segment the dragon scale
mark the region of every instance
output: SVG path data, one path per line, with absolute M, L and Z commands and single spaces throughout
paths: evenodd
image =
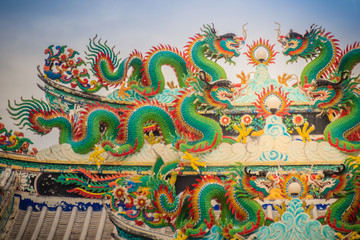
M 324 132 L 324 136 L 325 140 L 329 141 L 330 144 L 344 151 L 348 152 L 359 151 L 360 149 L 360 140 L 358 136 L 359 135 L 360 127 L 359 117 L 360 115 L 360 102 L 359 98 L 354 94 L 350 99 L 349 107 L 351 110 L 349 114 L 331 123 L 325 128 Z
M 327 182 L 321 190 L 322 194 L 326 196 L 327 199 L 333 196 L 337 196 L 337 201 L 332 204 L 328 209 L 324 217 L 324 221 L 335 230 L 344 233 L 348 233 L 354 231 L 359 233 L 360 228 L 358 212 L 360 211 L 360 182 L 359 173 L 360 167 L 356 163 L 357 157 L 351 157 L 345 160 L 345 164 L 342 165 L 343 169 L 337 172 L 331 171 L 325 172 L 325 176 L 322 181 L 325 183 Z
M 92 41 L 91 38 L 88 47 L 87 59 L 90 60 L 91 66 L 91 70 L 94 74 L 104 86 L 110 85 L 112 86 L 116 86 L 123 82 L 127 77 L 129 68 L 133 68 L 133 71 L 129 78 L 132 79 L 136 79 L 140 78 L 141 74 L 141 69 L 143 58 L 142 54 L 136 51 L 130 54 L 130 56 L 121 61 L 114 52 L 106 43 L 102 44 L 101 41 L 95 42 L 96 37 Z
M 338 67 L 338 72 L 341 73 L 347 71 L 352 72 L 352 70 L 360 61 L 360 44 L 358 41 L 356 44 L 355 42 L 352 46 L 348 47 L 347 48 L 342 55 Z
M 348 197 L 343 197 L 331 205 L 327 212 L 325 216 L 325 222 L 334 229 L 338 231 L 347 233 L 353 231 L 360 232 L 360 224 L 350 224 L 357 221 L 356 216 L 356 212 L 360 210 L 358 206 L 360 203 L 360 187 L 358 183 L 355 190 L 355 193 L 348 193 Z M 344 212 L 344 206 L 346 206 L 346 210 Z M 350 219 L 349 215 L 353 215 Z M 359 209 L 357 210 L 351 210 L 353 209 Z
M 196 71 L 205 71 L 208 75 L 211 81 L 222 79 L 226 79 L 226 74 L 223 68 L 213 61 L 206 57 L 218 59 L 225 58 L 225 62 L 234 63 L 231 58 L 241 55 L 238 51 L 242 38 L 238 38 L 235 34 L 230 33 L 220 36 L 217 35 L 215 29 L 209 26 L 204 26 L 203 35 L 199 34 L 192 38 L 186 47 L 185 52 L 182 52 L 175 48 L 168 46 L 160 45 L 151 49 L 144 59 L 140 53 L 136 51 L 120 63 L 120 59 L 118 59 L 116 54 L 105 43 L 101 45 L 100 40 L 96 43 L 90 40 L 88 58 L 91 61 L 92 71 L 102 84 L 107 85 L 117 85 L 125 81 L 130 68 L 134 69 L 128 81 L 130 87 L 140 95 L 146 97 L 150 97 L 163 92 L 165 85 L 165 78 L 162 72 L 162 66 L 170 66 L 174 71 L 176 75 L 178 84 L 180 88 L 187 87 L 186 80 Z
M 28 125 L 32 130 L 41 134 L 45 134 L 55 127 L 60 128 L 60 143 L 69 143 L 75 152 L 83 154 L 91 151 L 96 144 L 100 144 L 104 150 L 115 156 L 125 156 L 139 151 L 144 146 L 144 125 L 149 122 L 155 122 L 161 130 L 165 144 L 172 144 L 182 152 L 204 152 L 216 148 L 222 140 L 222 130 L 216 121 L 201 115 L 195 110 L 200 103 L 205 103 L 214 108 L 221 108 L 232 107 L 232 98 L 236 92 L 233 84 L 228 80 L 220 80 L 209 83 L 202 79 L 194 79 L 191 83 L 195 88 L 185 88 L 174 101 L 175 105 L 170 109 L 166 104 L 161 104 L 156 100 L 141 100 L 126 108 L 113 108 L 101 105 L 89 105 L 79 114 L 68 116 L 61 111 L 53 109 L 45 103 L 37 100 L 26 100 L 15 107 L 9 106 L 14 119 L 20 120 L 19 124 Z M 103 133 L 99 130 L 101 123 L 103 127 Z M 183 135 L 180 140 L 178 135 Z M 188 136 L 192 139 L 187 141 Z
M 193 185 L 193 189 L 190 193 L 187 189 L 176 196 L 175 187 L 166 180 L 164 175 L 157 174 L 151 177 L 148 183 L 152 188 L 152 201 L 157 212 L 172 218 L 176 215 L 182 216 L 189 215 L 188 219 L 177 218 L 176 227 L 181 230 L 179 234 L 191 237 L 199 237 L 203 236 L 215 225 L 220 224 L 225 238 L 230 239 L 237 234 L 247 236 L 265 224 L 265 214 L 260 204 L 256 202 L 253 198 L 258 196 L 262 199 L 269 194 L 269 189 L 265 189 L 267 184 L 269 187 L 272 183 L 263 175 L 251 174 L 245 173 L 244 169 L 242 165 L 237 165 L 232 175 L 229 180 L 223 180 L 215 176 L 207 175 L 197 179 L 198 183 Z M 221 206 L 220 210 L 221 212 L 219 219 L 215 216 L 215 212 L 210 202 L 215 199 Z
M 320 54 L 312 61 L 307 64 L 303 70 L 300 77 L 302 85 L 306 82 L 306 79 L 310 82 L 315 79 L 319 78 L 328 72 L 331 68 L 331 64 L 334 63 L 336 54 L 336 49 L 334 46 L 333 42 L 326 38 L 321 37 L 318 39 L 319 43 Z
M 198 184 L 194 185 L 195 189 L 193 191 L 191 195 L 189 209 L 190 207 L 190 218 L 189 227 L 185 226 L 184 232 L 189 236 L 195 236 L 193 237 L 204 235 L 207 228 L 210 229 L 215 223 L 215 213 L 213 209 L 211 204 L 211 200 L 216 200 L 222 206 L 221 211 L 221 217 L 223 222 L 230 213 L 229 209 L 225 207 L 226 205 L 226 201 L 225 197 L 226 193 L 225 185 L 219 178 L 210 176 L 204 176 Z
M 207 75 L 211 78 L 208 80 L 212 80 L 227 79 L 226 73 L 222 67 L 215 62 L 210 60 L 205 56 L 205 52 L 209 49 L 206 44 L 204 37 L 203 37 L 199 35 L 192 38 L 190 38 L 194 41 L 189 42 L 188 47 L 186 50 L 186 54 L 188 62 L 196 69 L 199 70 L 197 71 L 202 70 L 207 73 Z
M 262 37 L 245 46 L 246 32 L 243 25 L 243 37 L 238 37 L 234 33 L 218 34 L 213 25 L 204 25 L 179 48 L 169 45 L 157 44 L 143 52 L 134 49 L 123 56 L 98 37 L 90 39 L 83 59 L 78 52 L 64 45 L 48 47 L 45 51 L 45 62 L 42 69 L 38 66 L 39 88 L 44 92 L 46 100 L 28 99 L 8 103 L 8 111 L 17 126 L 51 138 L 53 129 L 60 132 L 56 143 L 44 149 L 29 151 L 30 140 L 21 132 L 9 131 L 0 122 L 0 227 L 6 231 L 1 235 L 16 234 L 10 228 L 17 226 L 16 207 L 23 212 L 34 209 L 28 214 L 47 215 L 46 211 L 68 211 L 72 209 L 98 215 L 101 219 L 96 234 L 108 235 L 109 228 L 102 229 L 108 216 L 118 231 L 111 233 L 111 237 L 125 239 L 210 239 L 214 240 L 235 239 L 356 239 L 360 237 L 360 75 L 356 76 L 360 59 L 360 43 L 356 42 L 342 50 L 335 38 L 321 26 L 312 25 L 303 35 L 291 30 L 285 36 L 281 36 L 279 23 L 278 38 L 289 63 L 306 60 L 298 69 L 271 68 L 271 64 L 277 64 L 275 44 Z M 236 57 L 240 56 L 241 47 L 247 48 L 244 53 L 252 69 L 235 67 Z M 41 200 L 52 196 L 58 197 L 49 204 Z M 235 68 L 230 73 L 238 79 L 226 79 L 231 76 L 225 65 Z M 40 234 L 37 227 L 33 235 Z M 299 71 L 290 74 L 287 70 Z M 1 214 L 6 211 L 6 220 Z
M 110 140 L 114 140 L 114 136 L 116 136 L 118 131 L 117 127 L 120 123 L 120 119 L 117 113 L 114 109 L 100 105 L 89 105 L 78 122 L 73 118 L 63 112 L 58 110 L 51 109 L 46 103 L 33 99 L 32 101 L 28 100 L 21 104 L 17 105 L 19 107 L 10 107 L 9 113 L 16 117 L 19 119 L 32 130 L 40 134 L 46 134 L 52 130 L 52 128 L 58 128 L 60 131 L 59 142 L 60 144 L 67 143 L 71 145 L 74 152 L 81 154 L 91 151 L 101 138 L 104 138 Z M 107 129 L 103 136 L 99 128 L 100 124 L 105 124 Z
M 264 225 L 265 221 L 265 215 L 260 204 L 253 200 L 248 200 L 251 199 L 253 195 L 249 195 L 240 197 L 238 193 L 243 191 L 243 189 L 236 187 L 231 184 L 234 182 L 230 182 L 227 188 L 228 193 L 227 194 L 228 198 L 227 202 L 230 206 L 230 208 L 236 220 L 228 224 L 227 223 L 226 231 L 228 231 L 228 235 L 232 236 L 236 234 L 246 235 L 252 232 L 260 226 Z
M 178 101 L 178 105 L 174 108 L 173 114 L 176 118 L 174 119 L 179 123 L 178 128 L 185 130 L 185 133 L 192 133 L 192 137 L 193 136 L 199 140 L 192 140 L 182 143 L 180 143 L 179 148 L 182 152 L 188 151 L 192 152 L 205 151 L 211 148 L 215 148 L 221 141 L 222 135 L 222 131 L 221 127 L 217 123 L 217 122 L 201 115 L 196 111 L 196 107 L 201 103 L 196 101 L 197 97 L 194 92 L 186 92 L 182 98 Z
M 151 121 L 157 123 L 162 132 L 165 143 L 170 144 L 168 143 L 174 142 L 176 136 L 175 129 L 173 122 L 169 113 L 168 112 L 167 107 L 154 102 L 146 101 L 148 102 L 141 102 L 136 106 L 132 107 L 132 109 L 128 111 L 125 111 L 125 113 L 122 117 L 122 122 L 120 126 L 119 124 L 120 129 L 119 136 L 120 141 L 119 144 L 121 146 L 113 148 L 109 145 L 105 146 L 104 149 L 109 152 L 115 156 L 123 156 L 140 150 L 144 143 L 144 130 L 143 130 L 145 123 Z
M 161 67 L 167 65 L 171 67 L 174 71 L 177 77 L 178 83 L 180 88 L 186 87 L 186 79 L 188 75 L 187 63 L 181 53 L 176 49 L 169 46 L 160 46 L 152 49 L 148 54 L 143 64 L 143 68 L 142 72 L 144 76 L 141 80 L 142 85 L 136 84 L 131 84 L 132 89 L 144 96 L 152 96 L 163 91 L 165 87 L 165 78 L 162 72 Z
M 321 78 L 321 77 L 330 76 L 335 69 L 337 68 L 341 52 L 336 39 L 320 27 L 311 26 L 310 31 L 307 31 L 304 35 L 291 31 L 286 36 L 279 39 L 279 42 L 284 46 L 283 54 L 291 57 L 287 62 L 292 62 L 297 61 L 298 57 L 305 59 L 306 61 L 311 60 L 302 71 L 300 78 L 301 85 L 303 86 L 306 82 Z

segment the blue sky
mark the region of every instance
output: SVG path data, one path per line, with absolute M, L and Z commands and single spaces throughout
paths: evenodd
M 42 83 L 37 77 L 36 66 L 43 64 L 45 58 L 44 51 L 49 45 L 65 45 L 78 51 L 84 58 L 84 52 L 89 39 L 97 35 L 112 45 L 116 45 L 116 50 L 121 52 L 120 57 L 124 58 L 135 49 L 144 53 L 152 47 L 161 44 L 169 44 L 182 50 L 189 38 L 199 32 L 203 24 L 213 23 L 220 34 L 231 32 L 241 35 L 241 26 L 247 22 L 248 36 L 247 43 L 250 44 L 261 37 L 269 40 L 272 44 L 276 43 L 275 21 L 280 23 L 282 27 L 282 33 L 286 34 L 291 28 L 300 33 L 304 33 L 314 23 L 323 27 L 334 34 L 343 49 L 347 45 L 360 40 L 360 0 L 330 0 L 276 1 L 264 0 L 234 1 L 197 0 L 173 1 L 166 0 L 140 1 L 116 1 L 112 0 L 96 1 L 17 1 L 3 1 L 0 10 L 0 115 L 7 128 L 17 130 L 6 111 L 7 100 L 20 100 L 21 95 L 25 98 L 35 97 L 44 99 L 44 94 L 37 88 L 36 83 Z M 279 54 L 276 59 L 276 65 L 270 68 L 273 79 L 284 72 L 299 74 L 305 63 L 301 62 L 296 65 L 285 65 L 286 59 Z M 252 71 L 252 67 L 247 64 L 247 58 L 243 55 L 236 59 L 236 67 L 226 67 L 230 79 L 235 78 L 236 73 Z M 31 137 L 38 148 L 46 147 L 57 142 L 57 132 L 53 131 L 52 135 L 41 138 Z M 281 47 L 277 45 L 275 49 L 281 52 Z M 30 136 L 32 132 L 25 132 L 26 136 Z M 44 139 L 52 139 L 45 144 Z

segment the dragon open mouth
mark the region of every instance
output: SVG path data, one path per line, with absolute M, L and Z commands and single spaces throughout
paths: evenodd
M 256 185 L 260 186 L 264 189 L 265 189 L 266 192 L 270 192 L 270 191 L 273 187 L 275 185 L 273 181 L 266 181 L 258 179 L 255 180 Z
M 239 39 L 233 39 L 233 40 L 227 43 L 227 47 L 230 49 L 232 49 L 239 53 L 240 47 L 241 47 L 241 43 Z
M 320 99 L 324 98 L 325 94 L 320 92 L 309 92 L 309 95 L 313 100 Z
M 329 93 L 325 90 L 321 89 L 323 90 L 314 91 L 313 87 L 310 85 L 306 87 L 301 87 L 301 89 L 300 90 L 306 95 L 312 99 L 312 101 L 321 100 L 325 99 L 328 94 L 329 96 Z
M 234 99 L 235 98 L 235 94 L 234 93 L 230 93 L 224 92 L 225 93 L 221 93 L 220 95 L 222 99 L 227 99 L 232 102 Z
M 270 192 L 271 186 L 272 188 L 272 183 L 270 182 L 265 182 L 267 181 L 261 183 L 264 185 L 267 192 Z
M 333 186 L 335 183 L 334 179 L 328 179 L 328 180 L 320 182 L 321 183 L 318 183 L 319 192 L 321 193 L 325 191 L 325 189 L 329 187 L 329 186 Z
M 231 47 L 235 50 L 237 54 L 240 54 L 240 44 L 238 43 L 236 44 L 230 44 L 230 48 Z

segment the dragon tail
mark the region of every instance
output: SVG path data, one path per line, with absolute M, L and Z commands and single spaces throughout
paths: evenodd
M 18 104 L 15 100 L 13 107 L 8 101 L 8 111 L 14 120 L 19 121 L 16 125 L 22 128 L 26 127 L 30 130 L 35 132 L 41 135 L 45 135 L 51 131 L 52 129 L 38 123 L 37 118 L 41 116 L 47 117 L 53 115 L 60 115 L 65 116 L 66 114 L 64 112 L 51 108 L 46 102 L 32 98 L 31 100 L 23 99 L 21 98 L 22 102 Z
M 119 53 L 115 53 L 114 50 L 115 46 L 111 49 L 107 44 L 107 42 L 101 43 L 101 38 L 96 42 L 96 36 L 92 39 L 90 39 L 87 56 L 86 58 L 90 61 L 91 66 L 91 70 L 94 74 L 104 86 L 117 86 L 125 81 L 127 77 L 128 72 L 129 68 L 133 67 L 134 69 L 130 77 L 130 79 L 136 80 L 140 79 L 141 74 L 140 72 L 142 64 L 143 59 L 141 53 L 135 51 L 128 57 L 122 61 L 118 57 Z

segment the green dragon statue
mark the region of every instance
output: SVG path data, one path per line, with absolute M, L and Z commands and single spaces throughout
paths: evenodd
M 181 229 L 179 233 L 179 238 L 184 239 L 181 235 L 188 237 L 197 237 L 202 236 L 208 232 L 214 225 L 218 224 L 222 230 L 222 235 L 228 240 L 240 235 L 245 236 L 252 233 L 265 224 L 266 217 L 261 205 L 253 199 L 258 197 L 263 200 L 263 198 L 269 195 L 271 189 L 276 185 L 276 181 L 271 180 L 265 171 L 261 171 L 254 173 L 249 172 L 239 163 L 233 170 L 228 179 L 222 180 L 217 177 L 211 176 L 206 176 L 202 177 L 198 184 L 194 185 L 194 189 L 190 193 L 189 205 L 190 211 L 190 220 L 185 221 L 185 225 Z M 212 198 L 221 204 L 221 211 L 219 223 L 216 223 L 215 215 L 211 205 Z
M 316 58 L 308 64 L 302 72 L 300 81 L 298 84 L 299 88 L 313 100 L 313 107 L 318 108 L 324 113 L 327 112 L 331 121 L 324 131 L 324 138 L 332 145 L 343 151 L 352 152 L 360 150 L 359 131 L 360 127 L 359 116 L 359 110 L 360 104 L 356 78 L 351 78 L 351 71 L 360 60 L 360 44 L 356 43 L 341 52 L 334 38 L 320 27 L 312 26 L 303 36 L 291 30 L 285 37 L 280 35 L 280 29 L 278 39 L 283 44 L 284 48 L 283 54 L 291 56 L 289 62 L 294 62 L 300 57 L 307 59 Z M 306 81 L 311 80 L 311 85 Z
M 307 84 L 303 87 L 300 87 L 304 93 L 306 93 L 312 100 L 314 107 L 321 109 L 322 113 L 328 112 L 332 114 L 329 118 L 333 121 L 324 129 L 324 138 L 333 146 L 345 152 L 354 152 L 360 150 L 360 145 L 359 130 L 360 126 L 359 117 L 360 111 L 359 113 L 360 102 L 357 87 L 356 78 L 350 78 L 348 70 L 342 73 L 339 81 L 335 82 L 324 79 L 316 79 L 311 84 Z
M 320 189 L 320 193 L 328 199 L 334 197 L 338 198 L 336 202 L 330 205 L 324 217 L 324 222 L 337 231 L 343 233 L 360 232 L 360 220 L 359 216 L 360 206 L 360 167 L 358 163 L 359 159 L 358 157 L 351 157 L 346 160 L 344 165 L 337 171 L 328 170 L 324 171 L 324 175 L 322 179 L 319 183 Z
M 143 55 L 135 49 L 126 59 L 121 59 L 107 44 L 96 37 L 90 40 L 86 55 L 92 69 L 82 69 L 86 64 L 77 52 L 64 46 L 50 47 L 44 51 L 48 55 L 40 79 L 45 82 L 44 90 L 49 102 L 33 99 L 8 104 L 8 111 L 19 126 L 27 128 L 40 135 L 46 135 L 55 128 L 60 130 L 59 143 L 70 152 L 69 157 L 78 157 L 84 161 L 63 163 L 46 155 L 40 165 L 42 150 L 34 162 L 8 161 L 6 152 L 3 163 L 23 171 L 34 171 L 33 166 L 39 169 L 31 182 L 36 187 L 45 182 L 51 182 L 51 190 L 61 187 L 63 196 L 103 199 L 104 206 L 111 210 L 108 215 L 118 229 L 119 236 L 125 233 L 137 239 L 158 239 L 174 237 L 179 240 L 192 239 L 256 239 L 260 236 L 274 236 L 277 240 L 282 233 L 283 239 L 300 238 L 314 232 L 314 236 L 323 230 L 333 237 L 335 233 L 355 237 L 360 230 L 360 157 L 349 157 L 336 149 L 352 154 L 360 152 L 360 104 L 359 77 L 353 77 L 351 72 L 360 59 L 360 43 L 355 43 L 342 52 L 335 39 L 321 27 L 313 26 L 304 35 L 291 31 L 285 36 L 278 35 L 278 39 L 291 63 L 301 58 L 311 60 L 303 70 L 295 90 L 286 84 L 290 77 L 285 74 L 276 81 L 271 79 L 267 68 L 275 55 L 271 45 L 261 39 L 250 46 L 248 56 L 257 67 L 254 79 L 247 74 L 238 75 L 243 84 L 234 84 L 228 80 L 224 69 L 217 62 L 220 58 L 231 65 L 246 37 L 246 30 L 241 38 L 232 33 L 218 35 L 213 25 L 205 25 L 199 34 L 192 37 L 182 51 L 167 45 L 156 46 Z M 146 158 L 146 164 L 134 164 L 134 154 L 159 141 L 166 144 L 183 158 L 166 161 L 161 158 Z M 20 133 L 9 131 L 0 122 L 0 151 L 25 151 L 31 142 Z M 156 95 L 165 92 L 165 78 L 162 68 L 166 64 L 174 70 L 179 88 L 169 94 Z M 312 100 L 312 106 L 329 116 L 330 122 L 317 122 L 308 100 L 302 93 Z M 324 137 L 328 144 L 321 139 L 311 140 L 312 123 L 325 128 Z M 326 210 L 326 214 L 315 221 L 309 213 L 313 208 L 308 199 L 319 209 Z M 106 87 L 119 87 L 109 97 L 93 94 Z M 154 142 L 145 134 L 149 126 L 161 136 Z M 235 103 L 234 99 L 246 89 L 250 94 L 244 99 Z M 160 151 L 162 146 L 154 146 L 150 149 L 156 154 L 168 154 Z M 285 201 L 278 207 L 279 201 L 294 199 L 286 211 Z M 204 156 L 200 154 L 213 151 L 223 142 L 237 145 L 223 144 L 219 150 Z M 144 225 L 165 231 L 142 231 Z M 199 166 L 205 166 L 205 162 L 198 161 L 201 156 L 209 166 L 206 170 L 199 171 Z M 93 159 L 98 166 L 88 165 L 85 158 Z M 303 143 L 292 137 L 297 133 L 303 138 Z M 274 220 L 266 217 L 274 214 L 274 209 L 279 210 Z M 105 155 L 109 156 L 107 163 L 100 167 Z M 240 163 L 230 165 L 237 161 L 242 161 L 250 166 L 245 167 Z M 322 154 L 329 149 L 329 144 L 337 149 L 331 148 L 330 154 Z M 226 136 L 233 136 L 239 134 L 238 141 Z M 89 80 L 91 72 L 98 80 Z M 155 159 L 152 169 L 147 163 Z M 327 163 L 329 155 L 337 155 Z M 332 204 L 324 203 L 326 199 L 332 199 Z M 114 164 L 114 158 L 124 162 Z M 130 98 L 119 96 L 132 93 Z M 167 97 L 166 104 L 159 99 Z M 295 222 L 287 217 L 291 213 Z M 61 84 L 71 84 L 72 89 Z M 322 133 L 322 128 L 312 136 Z M 67 146 L 80 156 L 73 154 Z M 324 240 L 330 235 L 323 234 Z
M 71 83 L 73 88 L 78 86 L 83 91 L 92 93 L 97 91 L 104 87 L 121 85 L 122 88 L 125 84 L 130 68 L 132 72 L 128 79 L 128 85 L 137 93 L 144 97 L 150 97 L 163 92 L 165 85 L 165 79 L 161 69 L 162 66 L 167 65 L 174 69 L 177 79 L 180 88 L 187 87 L 189 78 L 194 74 L 201 70 L 206 72 L 208 81 L 213 81 L 221 79 L 227 79 L 226 74 L 223 68 L 212 60 L 225 59 L 225 62 L 233 63 L 232 58 L 240 55 L 239 50 L 240 45 L 243 45 L 246 37 L 246 32 L 243 27 L 244 33 L 244 37 L 237 37 L 234 33 L 229 33 L 219 36 L 213 26 L 205 25 L 202 34 L 198 34 L 191 38 L 184 52 L 170 46 L 161 45 L 153 48 L 143 57 L 141 53 L 135 50 L 130 56 L 121 61 L 114 52 L 114 48 L 110 48 L 106 43 L 101 43 L 101 40 L 96 41 L 96 37 L 89 43 L 87 57 L 91 64 L 91 71 L 99 79 L 96 81 L 86 79 L 90 76 L 86 69 L 80 70 L 79 67 L 86 63 L 80 58 L 76 60 L 73 58 L 79 53 L 69 48 L 65 54 L 66 46 L 56 46 L 57 52 L 54 52 L 51 45 L 45 52 L 49 57 L 45 60 L 44 71 L 47 78 L 65 83 Z
M 24 137 L 24 134 L 20 132 L 13 132 L 11 129 L 10 131 L 6 129 L 4 124 L 0 122 L 0 149 L 4 151 L 15 152 L 23 153 L 27 154 L 28 153 L 33 153 L 28 150 L 30 144 L 34 144 L 33 143 L 30 139 Z
M 277 183 L 264 171 L 252 172 L 239 164 L 234 167 L 232 172 L 224 179 L 214 176 L 202 176 L 191 190 L 187 188 L 177 195 L 175 187 L 176 178 L 183 167 L 177 163 L 170 163 L 166 164 L 159 157 L 154 166 L 151 176 L 135 176 L 120 174 L 102 179 L 81 169 L 73 170 L 84 175 L 80 177 L 73 174 L 63 174 L 55 181 L 66 184 L 74 184 L 78 187 L 68 191 L 92 198 L 110 197 L 110 208 L 124 218 L 134 221 L 139 226 L 146 224 L 153 228 L 170 227 L 177 232 L 177 238 L 182 239 L 202 237 L 214 226 L 220 227 L 222 236 L 227 239 L 231 239 L 237 236 L 246 236 L 254 232 L 265 224 L 266 217 L 263 208 L 254 198 L 262 199 L 269 195 L 270 191 Z M 211 200 L 216 200 L 221 206 L 221 215 L 218 221 Z
M 309 31 L 302 35 L 291 30 L 285 37 L 280 34 L 280 26 L 278 30 L 278 40 L 282 45 L 284 49 L 283 54 L 290 57 L 289 63 L 296 62 L 299 57 L 310 61 L 302 71 L 300 79 L 302 87 L 309 79 L 310 83 L 313 79 L 325 78 L 331 79 L 333 76 L 333 72 L 340 74 L 345 71 L 351 71 L 356 64 L 360 62 L 360 44 L 357 42 L 352 45 L 347 47 L 344 51 L 341 51 L 337 43 L 338 41 L 330 33 L 325 31 L 323 28 L 312 25 Z
M 9 105 L 9 113 L 16 119 L 20 121 L 20 125 L 29 127 L 30 130 L 43 135 L 49 133 L 53 127 L 60 129 L 60 144 L 66 143 L 71 145 L 75 153 L 84 154 L 93 151 L 95 146 L 99 146 L 103 148 L 100 153 L 106 151 L 115 156 L 125 156 L 139 151 L 144 143 L 144 127 L 147 122 L 155 122 L 161 131 L 163 139 L 166 144 L 172 144 L 183 152 L 205 152 L 216 148 L 222 140 L 222 130 L 216 121 L 199 114 L 196 110 L 201 103 L 205 103 L 212 107 L 217 109 L 232 108 L 233 97 L 244 88 L 237 88 L 228 80 L 219 80 L 208 83 L 205 78 L 205 74 L 201 73 L 200 78 L 194 80 L 190 83 L 193 87 L 184 89 L 177 97 L 171 110 L 167 105 L 161 104 L 155 100 L 138 101 L 129 107 L 116 108 L 97 103 L 85 106 L 81 113 L 76 116 L 66 113 L 61 110 L 52 108 L 42 101 L 36 100 L 25 100 L 21 103 L 14 106 Z

